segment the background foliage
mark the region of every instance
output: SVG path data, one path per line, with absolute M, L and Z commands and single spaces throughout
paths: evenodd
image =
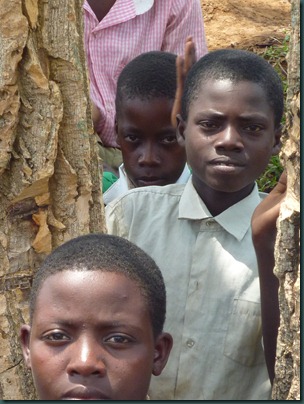
M 287 63 L 286 58 L 289 46 L 289 35 L 285 35 L 284 39 L 272 38 L 270 39 L 271 44 L 267 44 L 260 47 L 256 46 L 247 50 L 251 50 L 263 57 L 274 67 L 282 80 L 285 98 L 286 100 L 287 84 Z M 283 168 L 279 156 L 273 156 L 265 171 L 257 181 L 259 190 L 265 192 L 269 192 L 276 184 L 283 170 Z M 283 133 L 285 130 L 285 116 L 283 116 L 282 122 L 283 128 Z

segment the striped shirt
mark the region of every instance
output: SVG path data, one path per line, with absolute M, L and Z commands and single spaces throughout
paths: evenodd
M 97 127 L 97 131 L 105 147 L 118 147 L 114 131 L 115 113 L 115 103 L 116 85 L 119 74 L 126 64 L 141 53 L 153 50 L 161 50 L 183 55 L 187 36 L 192 35 L 196 48 L 197 58 L 207 53 L 202 12 L 199 0 L 116 0 L 113 6 L 105 17 L 99 22 L 86 0 L 84 4 L 84 22 L 85 30 L 84 34 L 85 46 L 90 82 L 90 95 L 92 100 L 101 112 L 101 119 Z

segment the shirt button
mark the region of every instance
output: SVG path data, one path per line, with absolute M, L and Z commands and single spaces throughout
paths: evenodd
M 187 347 L 192 348 L 193 347 L 195 343 L 192 339 L 188 339 L 186 343 Z
M 213 225 L 215 221 L 211 219 L 212 220 L 207 220 L 206 222 L 206 226 L 209 226 L 207 227 L 212 226 L 212 223 Z

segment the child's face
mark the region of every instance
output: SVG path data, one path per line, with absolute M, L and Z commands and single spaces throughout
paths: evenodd
M 176 136 L 176 130 L 171 124 L 171 113 L 173 102 L 165 98 L 157 98 L 147 101 L 136 98 L 136 99 L 124 101 L 122 108 L 116 122 L 117 140 L 121 148 L 125 169 L 129 178 L 136 187 L 155 185 L 164 185 L 175 183 L 180 176 L 184 168 L 186 160 L 185 148 L 178 144 Z
M 67 270 L 51 276 L 44 282 L 38 296 L 31 326 L 22 326 L 21 337 L 26 364 L 31 368 L 39 399 L 46 400 L 77 399 L 143 400 L 146 396 L 152 372 L 158 376 L 165 365 L 172 343 L 169 334 L 162 334 L 155 340 L 146 303 L 136 283 L 121 274 L 96 271 L 71 271 Z
M 179 118 L 179 132 L 181 141 L 185 143 L 188 161 L 193 171 L 193 182 L 196 188 L 200 190 L 202 195 L 210 190 L 230 193 L 251 190 L 254 182 L 265 169 L 269 161 L 270 156 L 277 153 L 279 149 L 280 130 L 274 128 L 274 112 L 269 103 L 263 89 L 255 83 L 247 81 L 241 81 L 236 83 L 226 80 L 209 80 L 203 83 L 202 87 L 197 99 L 193 100 L 189 109 L 188 119 L 186 123 Z

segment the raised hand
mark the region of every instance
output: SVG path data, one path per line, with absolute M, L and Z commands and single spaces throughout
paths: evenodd
M 279 282 L 273 272 L 275 263 L 274 253 L 274 249 L 277 231 L 276 224 L 279 214 L 281 205 L 286 195 L 287 185 L 287 177 L 285 172 L 283 172 L 277 185 L 261 203 L 257 206 L 252 217 L 252 238 L 257 258 L 260 284 L 261 300 L 262 327 L 265 358 L 271 384 L 275 374 L 274 370 L 275 362 L 277 337 L 280 320 L 278 293 Z
M 181 109 L 181 100 L 183 92 L 184 86 L 184 82 L 187 74 L 190 69 L 196 61 L 196 56 L 195 45 L 191 36 L 188 36 L 185 43 L 185 52 L 184 57 L 178 55 L 176 60 L 177 78 L 177 88 L 175 96 L 175 100 L 173 106 L 171 116 L 171 122 L 173 127 L 177 127 L 176 115 L 180 113 Z

